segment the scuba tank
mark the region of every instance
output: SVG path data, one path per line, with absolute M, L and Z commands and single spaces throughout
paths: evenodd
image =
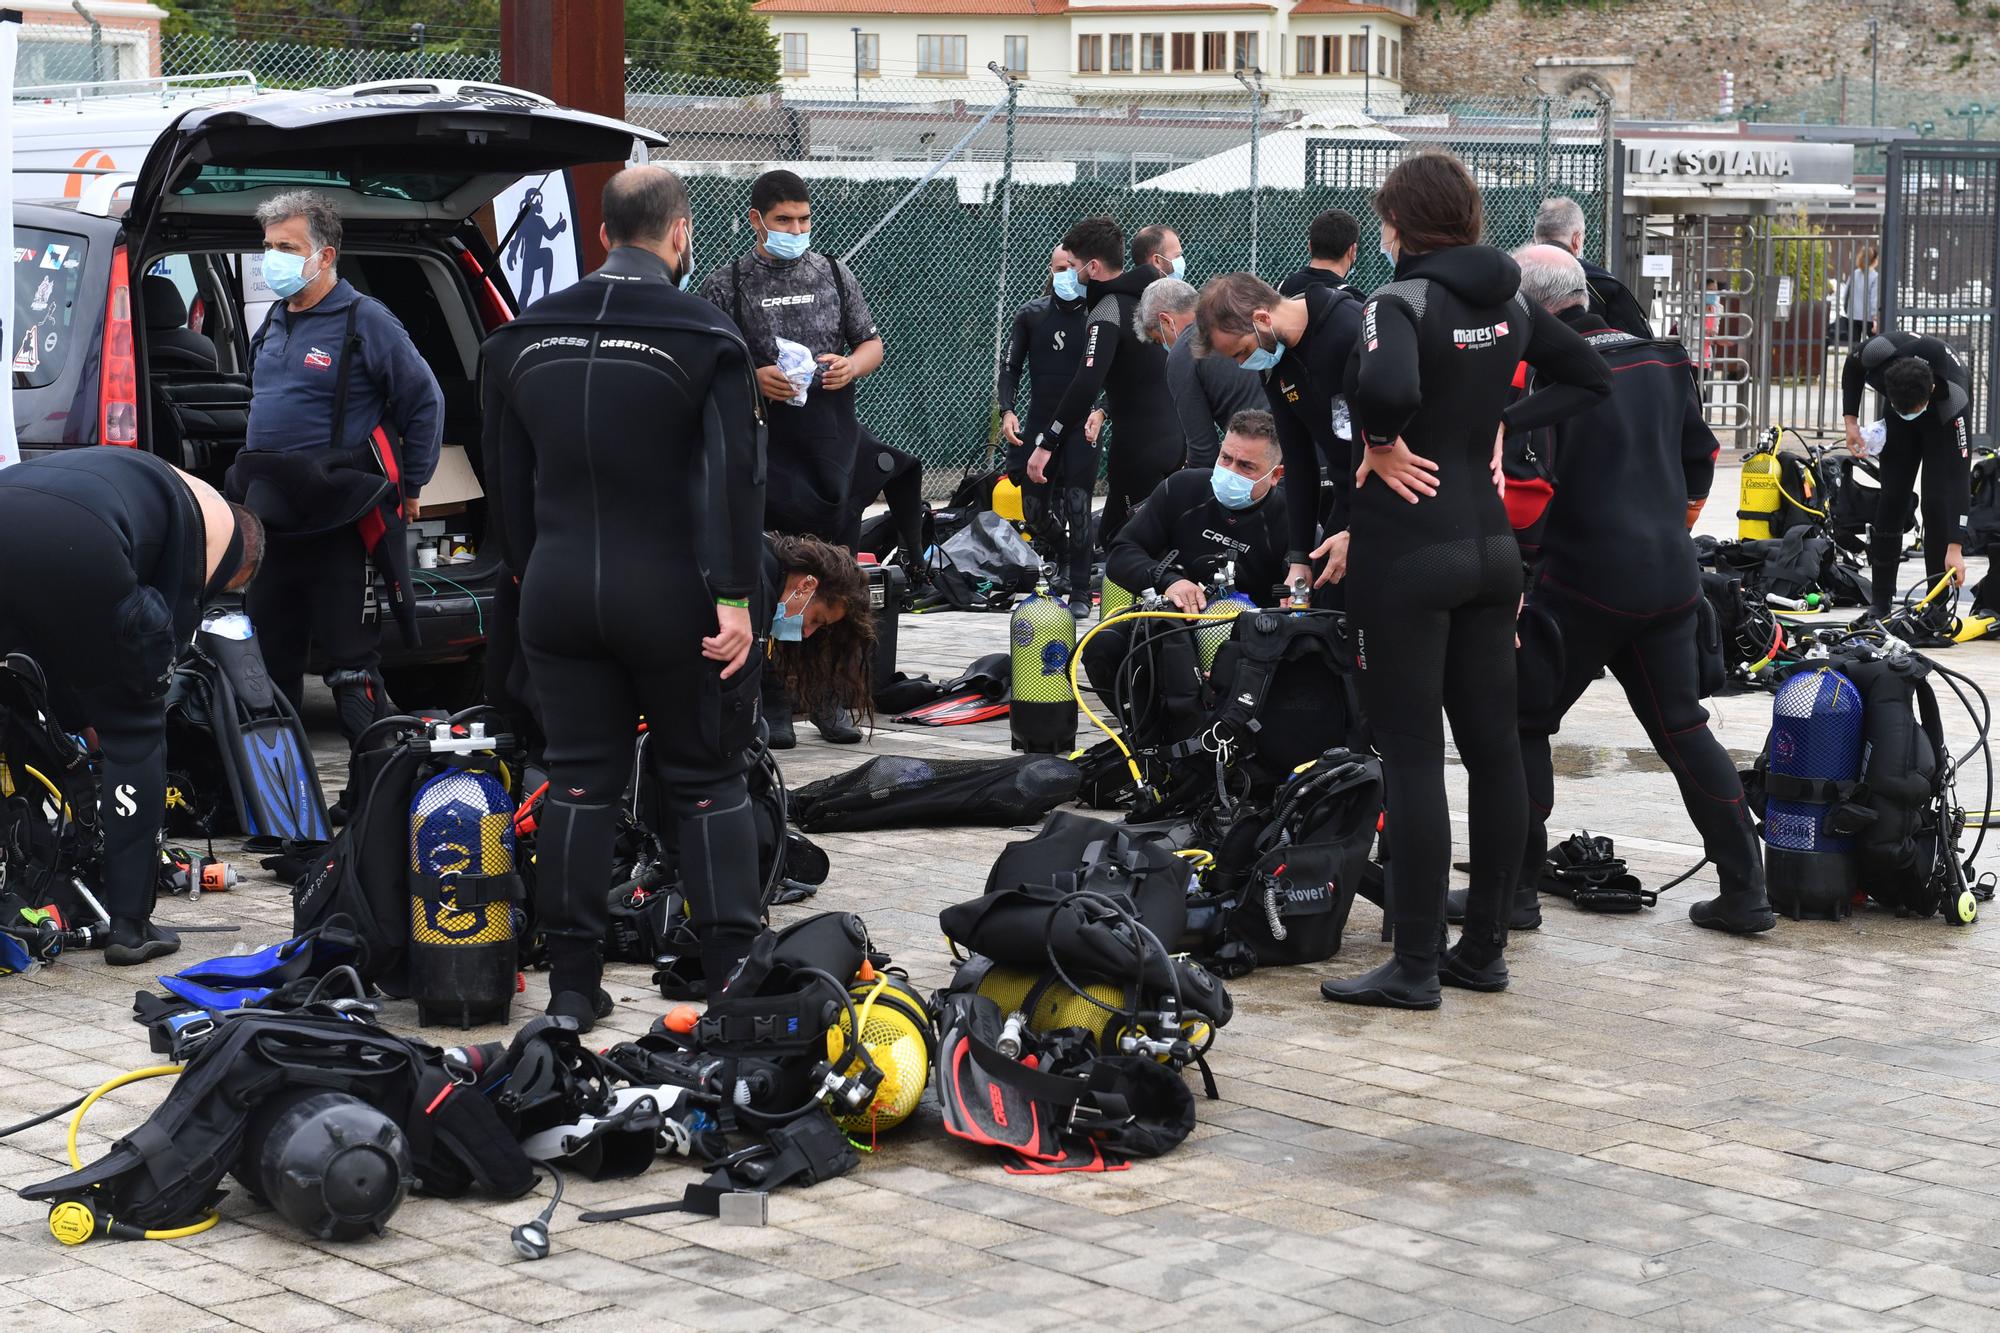
M 1012 748 L 1029 753 L 1069 754 L 1076 747 L 1077 705 L 1068 670 L 1076 647 L 1076 622 L 1070 607 L 1049 594 L 1048 569 L 1045 565 L 1034 593 L 1017 606 L 1010 617 L 1011 668 L 1009 716 Z
M 1109 619 L 1132 606 L 1135 600 L 1134 592 L 1118 584 L 1106 576 L 1102 581 L 1100 591 L 1100 621 Z
M 453 736 L 451 727 L 439 726 L 428 744 L 431 754 L 449 755 L 448 766 L 418 787 L 411 801 L 409 822 L 410 946 L 409 986 L 422 1026 L 451 1023 L 461 1027 L 508 1022 L 518 971 L 514 900 L 522 895 L 515 865 L 514 801 L 494 770 L 501 768 L 482 725 L 474 725 L 467 736 Z
M 994 483 L 990 507 L 1000 517 L 1016 524 L 1024 522 L 1024 512 L 1022 488 L 1004 473 Z
M 1206 590 L 1206 609 L 1203 614 L 1209 616 L 1234 616 L 1254 607 L 1254 602 L 1235 588 L 1235 566 L 1233 560 L 1219 567 Z M 1195 632 L 1202 671 L 1206 673 L 1212 669 L 1219 650 L 1231 637 L 1233 625 L 1231 620 L 1217 620 L 1200 624 Z
M 1826 667 L 1798 672 L 1779 689 L 1774 700 L 1762 835 L 1766 845 L 1767 892 L 1774 908 L 1798 919 L 1809 914 L 1837 919 L 1848 914 L 1859 883 L 1854 838 L 1836 832 L 1831 824 L 1860 778 L 1863 755 L 1863 700 L 1853 681 L 1839 671 Z
M 1780 535 L 1775 526 L 1782 499 L 1780 487 L 1781 463 L 1778 454 L 1778 437 L 1775 432 L 1759 439 L 1759 446 L 1742 461 L 1739 483 L 1738 535 L 1741 540 L 1765 540 Z

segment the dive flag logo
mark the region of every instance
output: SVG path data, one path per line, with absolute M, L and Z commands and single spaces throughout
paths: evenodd
M 330 354 L 314 346 L 306 353 L 303 364 L 308 369 L 324 370 L 332 367 L 332 358 Z

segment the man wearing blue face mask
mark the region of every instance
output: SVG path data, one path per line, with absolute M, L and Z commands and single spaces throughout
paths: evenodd
M 273 681 L 298 706 L 311 648 L 320 648 L 344 733 L 351 739 L 390 709 L 379 676 L 379 622 L 363 619 L 370 559 L 380 567 L 401 617 L 411 601 L 398 593 L 408 574 L 402 525 L 418 516 L 418 493 L 437 465 L 444 407 L 437 380 L 396 317 L 382 303 L 358 292 L 335 271 L 343 225 L 330 199 L 311 191 L 292 191 L 267 200 L 255 213 L 264 235 L 261 276 L 278 298 L 251 343 L 252 400 L 246 446 L 226 480 L 225 491 L 263 519 L 271 536 L 265 568 L 246 601 Z M 405 618 L 405 633 L 414 638 L 414 620 Z
M 1284 574 L 1288 533 L 1286 498 L 1278 486 L 1285 473 L 1275 420 L 1267 410 L 1242 410 L 1231 419 L 1212 468 L 1182 470 L 1165 479 L 1133 513 L 1106 556 L 1106 579 L 1132 590 L 1156 589 L 1178 610 L 1194 613 L 1204 610 L 1216 574 L 1234 565 L 1233 590 L 1259 605 L 1273 605 Z M 1109 700 L 1131 642 L 1130 631 L 1114 625 L 1095 634 L 1082 654 L 1085 673 L 1099 694 Z
M 1959 585 L 1966 579 L 1963 547 L 1970 510 L 1969 377 L 1963 362 L 1938 338 L 1894 330 L 1868 340 L 1847 361 L 1841 377 L 1847 446 L 1858 458 L 1865 452 L 1858 427 L 1864 388 L 1872 388 L 1887 399 L 1876 520 L 1869 533 L 1873 615 L 1887 615 L 1899 590 L 1904 518 L 1921 469 L 1926 585 L 1933 584 L 1949 569 Z
M 1162 225 L 1153 225 L 1142 229 L 1132 237 L 1130 249 L 1134 267 L 1151 267 L 1162 277 L 1185 281 L 1186 265 L 1182 242 L 1176 230 Z
M 807 183 L 794 172 L 773 169 L 752 182 L 748 222 L 757 242 L 749 253 L 714 273 L 701 285 L 700 294 L 730 315 L 751 349 L 769 428 L 766 528 L 790 535 L 812 535 L 837 543 L 845 539 L 847 505 L 859 444 L 855 384 L 882 364 L 884 345 L 855 275 L 838 259 L 812 249 L 812 211 Z M 773 684 L 764 701 L 774 750 L 794 745 L 793 708 Z M 858 743 L 862 733 L 837 711 L 812 719 L 825 739 L 839 743 Z M 785 343 L 805 350 L 786 368 Z

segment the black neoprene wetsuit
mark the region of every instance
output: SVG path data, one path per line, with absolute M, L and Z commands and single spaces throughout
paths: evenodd
M 1166 379 L 1166 349 L 1141 338 L 1136 309 L 1145 287 L 1161 274 L 1149 264 L 1141 264 L 1109 280 L 1088 284 L 1089 311 L 1081 366 L 1035 442 L 1058 455 L 1081 437 L 1085 418 L 1102 393 L 1112 430 L 1106 467 L 1107 498 L 1100 524 L 1100 539 L 1107 549 L 1132 508 L 1182 464 L 1185 446 Z
M 520 636 L 545 730 L 552 787 L 541 827 L 538 905 L 551 945 L 552 990 L 591 994 L 597 985 L 619 799 L 630 774 L 637 724 L 648 720 L 648 753 L 678 821 L 684 879 L 710 977 L 725 975 L 760 927 L 756 837 L 744 776 L 756 721 L 767 606 L 751 608 L 757 636 L 745 665 L 726 681 L 699 641 L 718 632 L 717 597 L 762 600 L 764 485 L 763 428 L 748 349 L 727 317 L 707 302 L 678 292 L 665 264 L 644 250 L 621 246 L 585 280 L 542 299 L 486 341 L 483 393 L 488 492 L 508 563 L 521 579 Z
M 1491 949 L 1504 944 L 1509 901 L 1527 827 L 1515 706 L 1514 626 L 1522 582 L 1517 546 L 1490 472 L 1498 427 L 1527 431 L 1563 419 L 1609 393 L 1606 365 L 1577 335 L 1549 316 L 1536 314 L 1518 293 L 1519 271 L 1512 259 L 1486 246 L 1468 246 L 1402 259 L 1393 282 L 1373 293 L 1366 304 L 1359 348 L 1349 368 L 1348 399 L 1369 447 L 1387 449 L 1400 437 L 1414 453 L 1436 463 L 1437 494 L 1410 505 L 1373 476 L 1353 496 L 1346 602 L 1356 628 L 1361 704 L 1384 760 L 1392 920 L 1397 954 L 1425 964 L 1437 956 L 1451 846 L 1440 713 L 1446 714 L 1468 779 L 1472 874 L 1464 934 Z M 1525 358 L 1550 385 L 1509 405 L 1516 364 Z
M 1906 420 L 1885 404 L 1884 445 L 1878 462 L 1880 489 L 1869 543 L 1875 612 L 1886 613 L 1898 591 L 1904 517 L 1921 468 L 1926 584 L 1934 583 L 1943 573 L 1947 545 L 1965 542 L 1970 507 L 1969 378 L 1965 366 L 1942 340 L 1895 330 L 1868 340 L 1847 361 L 1842 375 L 1843 415 L 1859 418 L 1864 386 L 1883 393 L 1886 370 L 1897 359 L 1917 356 L 1931 367 L 1934 381 L 1930 404 L 1916 421 Z
M 44 669 L 57 719 L 72 732 L 94 727 L 103 758 L 99 779 L 104 857 L 100 897 L 112 916 L 143 918 L 151 914 L 166 793 L 167 750 L 164 700 L 172 661 L 194 634 L 205 597 L 205 523 L 195 496 L 164 460 L 139 450 L 89 447 L 0 469 L 0 628 L 0 653 L 26 652 Z
M 1640 338 L 1651 339 L 1654 335 L 1650 322 L 1640 304 L 1627 287 L 1607 270 L 1589 260 L 1579 260 L 1586 275 L 1589 312 L 1603 320 L 1607 326 Z
M 1008 447 L 1007 474 L 1022 488 L 1023 514 L 1031 532 L 1057 556 L 1058 575 L 1068 590 L 1080 593 L 1088 590 L 1092 559 L 1090 527 L 1091 498 L 1097 476 L 1099 452 L 1078 430 L 1050 460 L 1046 484 L 1030 481 L 1024 467 L 1038 437 L 1045 431 L 1081 368 L 1088 310 L 1086 300 L 1065 301 L 1046 294 L 1018 309 L 999 372 L 998 399 L 1002 412 L 1016 412 L 1023 444 Z M 1024 412 L 1018 404 L 1018 386 L 1024 368 L 1028 377 L 1028 401 Z
M 1274 591 L 1285 574 L 1286 498 L 1277 486 L 1257 503 L 1243 510 L 1228 510 L 1215 499 L 1209 470 L 1187 469 L 1168 477 L 1134 512 L 1106 557 L 1106 578 L 1136 593 L 1149 588 L 1162 591 L 1183 578 L 1206 587 L 1224 563 L 1235 563 L 1235 589 L 1258 605 L 1275 605 Z M 1129 628 L 1113 626 L 1095 634 L 1083 654 L 1085 673 L 1098 693 L 1106 699 L 1131 643 Z
M 1551 469 L 1555 487 L 1528 606 L 1528 617 L 1545 617 L 1555 635 L 1525 632 L 1518 660 L 1522 754 L 1529 799 L 1529 834 L 1521 862 L 1520 884 L 1538 884 L 1547 850 L 1547 820 L 1555 801 L 1550 741 L 1567 712 L 1606 667 L 1616 677 L 1650 741 L 1673 775 L 1726 897 L 1763 893 L 1762 857 L 1733 760 L 1711 731 L 1700 698 L 1696 613 L 1702 595 L 1694 547 L 1687 531 L 1686 504 L 1709 495 L 1718 445 L 1704 418 L 1688 355 L 1678 342 L 1635 339 L 1580 307 L 1562 311 L 1558 318 L 1585 337 L 1611 367 L 1612 397 L 1552 427 Z
M 1344 286 L 1330 283 L 1308 286 L 1303 293 L 1307 311 L 1307 328 L 1295 346 L 1287 346 L 1278 363 L 1264 373 L 1266 395 L 1276 422 L 1286 471 L 1283 480 L 1288 516 L 1288 561 L 1304 562 L 1319 542 L 1321 525 L 1330 534 L 1348 527 L 1352 474 L 1357 461 L 1351 438 L 1345 376 L 1362 322 L 1362 301 Z

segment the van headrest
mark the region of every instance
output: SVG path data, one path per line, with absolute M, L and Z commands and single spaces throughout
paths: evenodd
M 145 313 L 145 327 L 150 330 L 160 330 L 187 326 L 188 310 L 180 291 L 170 278 L 157 274 L 148 274 L 143 279 L 141 295 Z

